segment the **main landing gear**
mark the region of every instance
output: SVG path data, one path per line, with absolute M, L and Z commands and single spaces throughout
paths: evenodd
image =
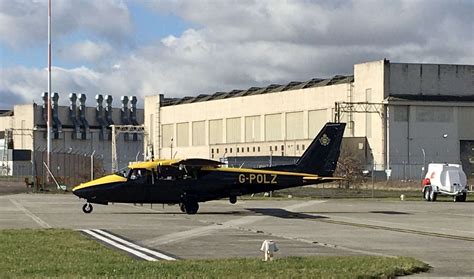
M 183 213 L 190 214 L 195 214 L 198 212 L 199 206 L 198 202 L 194 201 L 187 201 L 183 203 L 180 203 L 179 205 L 180 209 Z
M 82 209 L 84 213 L 88 214 L 92 212 L 93 211 L 93 207 L 91 203 L 87 203 L 83 205 Z
M 235 204 L 237 201 L 237 196 L 230 196 L 229 198 L 229 202 L 232 204 Z

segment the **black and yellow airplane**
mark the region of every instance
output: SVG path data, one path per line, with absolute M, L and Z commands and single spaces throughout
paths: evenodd
M 345 123 L 327 123 L 297 162 L 292 165 L 284 165 L 254 169 L 222 167 L 222 163 L 216 161 L 204 159 L 162 160 L 143 162 L 138 162 L 130 164 L 127 172 L 112 174 L 77 186 L 72 190 L 74 194 L 88 202 L 83 206 L 83 213 L 90 213 L 93 209 L 91 203 L 101 204 L 116 203 L 146 203 L 179 204 L 182 211 L 188 214 L 196 214 L 199 208 L 199 203 L 217 199 L 229 198 L 230 203 L 235 204 L 238 196 L 255 193 L 265 192 L 292 187 L 330 182 L 341 179 L 332 176 L 335 170 L 340 152 L 341 143 L 345 127 Z

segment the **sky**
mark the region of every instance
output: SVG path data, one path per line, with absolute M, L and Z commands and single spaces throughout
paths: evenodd
M 291 1 L 277 0 L 166 0 L 52 0 L 52 91 L 59 93 L 61 104 L 68 104 L 68 93 L 85 93 L 88 98 L 86 105 L 93 106 L 96 93 L 114 96 L 114 106 L 120 106 L 120 95 L 138 96 L 139 107 L 143 107 L 144 96 L 162 94 L 166 97 L 192 96 L 272 84 L 331 77 L 338 74 L 353 74 L 353 64 L 384 59 L 394 62 L 462 64 L 474 64 L 474 0 L 421 0 L 361 1 L 339 0 L 325 1 L 295 0 Z M 0 109 L 10 109 L 16 104 L 36 102 L 41 103 L 41 93 L 47 90 L 47 0 L 0 0 Z

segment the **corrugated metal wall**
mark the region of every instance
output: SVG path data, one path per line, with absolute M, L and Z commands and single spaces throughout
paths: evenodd
M 209 144 L 212 144 L 223 143 L 223 120 L 221 119 L 217 119 L 219 120 L 210 120 L 209 123 Z
M 226 142 L 229 143 L 236 143 L 241 142 L 241 118 L 229 118 L 227 119 L 226 120 Z
M 282 128 L 281 121 L 281 114 L 268 114 L 270 115 L 265 115 L 265 139 L 269 141 L 276 140 L 282 140 L 282 131 L 281 126 Z
M 182 147 L 189 146 L 189 125 L 186 121 L 185 123 L 177 123 L 177 139 L 176 143 L 178 147 Z
M 205 145 L 206 141 L 205 136 L 206 135 L 205 130 L 205 121 L 198 121 L 196 122 L 192 122 L 192 145 L 195 146 L 201 146 Z
M 251 142 L 260 141 L 261 137 L 260 116 L 252 116 L 248 117 L 245 117 L 245 141 L 247 142 Z
M 313 110 L 308 112 L 308 134 L 309 138 L 314 138 L 328 120 L 329 120 L 327 116 L 327 109 L 323 109 L 319 110 Z
M 303 139 L 304 135 L 303 120 L 303 112 L 292 112 L 286 114 L 286 139 L 288 140 Z

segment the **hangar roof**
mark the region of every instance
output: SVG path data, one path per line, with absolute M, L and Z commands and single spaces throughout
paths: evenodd
M 418 94 L 414 95 L 408 94 L 403 94 L 397 95 L 399 94 L 395 95 L 392 95 L 388 97 L 388 101 L 421 101 L 444 102 L 473 102 L 474 100 L 474 95 L 457 96 L 449 95 L 424 95 Z
M 234 90 L 227 92 L 217 92 L 213 94 L 200 94 L 194 97 L 188 96 L 180 98 L 164 98 L 161 106 L 167 106 L 191 103 L 215 100 L 230 98 L 272 93 L 294 90 L 316 87 L 347 83 L 350 83 L 354 81 L 354 75 L 347 76 L 337 75 L 326 79 L 314 78 L 308 81 L 292 81 L 287 84 L 282 85 L 280 84 L 271 84 L 265 87 L 254 87 L 244 90 Z

